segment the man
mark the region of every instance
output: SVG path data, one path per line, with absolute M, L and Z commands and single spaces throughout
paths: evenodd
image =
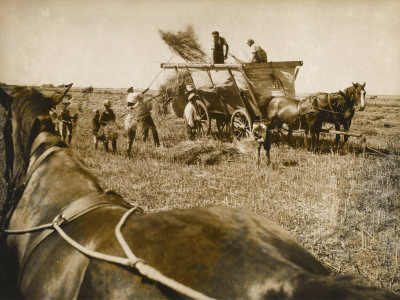
M 253 126 L 252 132 L 252 136 L 257 143 L 258 143 L 256 151 L 256 161 L 258 166 L 260 162 L 260 155 L 261 147 L 263 147 L 266 152 L 267 158 L 267 164 L 270 164 L 270 160 L 269 153 L 270 147 L 271 147 L 266 138 L 267 136 L 267 127 L 264 123 L 260 122 L 255 122 Z
M 186 121 L 185 126 L 185 132 L 187 139 L 191 140 L 195 140 L 196 128 L 196 124 L 199 120 L 196 110 L 196 103 L 197 95 L 194 93 L 190 93 L 188 97 L 188 101 L 189 101 L 185 108 L 184 112 L 184 116 Z
M 147 139 L 149 130 L 151 130 L 155 146 L 160 146 L 158 134 L 156 127 L 151 115 L 151 106 L 150 102 L 144 102 L 144 93 L 148 91 L 148 89 L 142 92 L 134 92 L 132 87 L 128 89 L 127 102 L 128 107 L 130 107 L 130 111 L 127 116 L 125 120 L 125 129 L 128 130 L 128 145 L 127 154 L 129 157 L 134 138 L 136 134 L 137 124 L 142 124 L 142 139 L 144 143 Z
M 71 142 L 72 136 L 72 117 L 68 108 L 70 104 L 70 102 L 66 101 L 63 102 L 62 110 L 59 116 L 58 115 L 59 125 L 59 133 L 63 140 L 65 141 L 68 136 L 68 144 L 72 143 Z
M 128 95 L 127 96 L 128 113 L 124 121 L 124 128 L 127 132 L 128 142 L 128 147 L 126 155 L 130 158 L 132 146 L 136 134 L 137 126 L 137 117 L 134 110 L 137 96 L 138 97 L 142 97 L 140 93 L 134 93 L 133 87 L 130 87 L 127 91 Z
M 251 63 L 257 62 L 258 63 L 266 63 L 267 61 L 267 55 L 265 51 L 259 45 L 255 44 L 254 40 L 253 39 L 249 39 L 246 44 L 250 47 L 252 55 Z
M 228 56 L 229 46 L 225 39 L 225 38 L 219 36 L 219 32 L 217 31 L 213 31 L 215 32 L 212 32 L 214 47 L 212 48 L 213 52 L 213 63 L 216 64 L 224 64 L 224 60 L 226 60 Z M 225 55 L 224 52 L 224 45 L 225 47 Z
M 105 151 L 108 152 L 108 140 L 111 139 L 112 141 L 112 146 L 114 154 L 116 152 L 117 142 L 117 134 L 115 126 L 116 117 L 112 109 L 111 108 L 111 104 L 110 100 L 104 100 L 103 104 L 105 109 L 101 114 L 99 119 L 101 127 L 99 131 L 99 136 L 103 139 L 103 143 Z

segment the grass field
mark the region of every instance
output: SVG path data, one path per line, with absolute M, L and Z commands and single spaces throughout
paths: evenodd
M 302 147 L 291 147 L 285 144 L 273 145 L 271 156 L 273 163 L 267 167 L 265 157 L 257 169 L 252 155 L 240 153 L 231 143 L 220 142 L 211 137 L 193 142 L 184 141 L 183 121 L 171 115 L 163 117 L 154 117 L 159 133 L 162 147 L 156 149 L 151 142 L 143 143 L 138 135 L 134 145 L 132 158 L 126 158 L 124 154 L 127 144 L 122 131 L 118 143 L 118 155 L 112 155 L 93 148 L 91 132 L 91 117 L 94 108 L 102 108 L 103 99 L 110 99 L 121 127 L 126 113 L 125 96 L 122 91 L 98 90 L 91 94 L 83 94 L 77 91 L 72 91 L 71 113 L 79 112 L 79 120 L 75 129 L 72 145 L 92 169 L 106 190 L 113 190 L 123 195 L 130 202 L 143 206 L 149 212 L 199 206 L 220 205 L 245 208 L 276 222 L 288 231 L 334 273 L 352 274 L 364 285 L 380 287 L 400 294 L 400 228 L 399 224 L 400 206 L 400 97 L 389 97 L 381 96 L 372 100 L 367 97 L 366 108 L 363 112 L 356 111 L 351 131 L 362 133 L 366 139 L 367 152 L 363 154 L 360 139 L 350 138 L 349 152 L 331 150 L 333 136 L 324 133 L 321 153 L 311 153 Z

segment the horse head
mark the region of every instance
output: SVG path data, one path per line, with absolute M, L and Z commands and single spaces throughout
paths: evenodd
M 361 111 L 365 109 L 365 98 L 366 92 L 364 88 L 365 88 L 366 83 L 362 84 L 358 83 L 354 83 L 352 82 L 353 87 L 348 88 L 350 97 L 355 103 L 360 105 L 359 110 Z
M 38 134 L 43 131 L 47 131 L 51 133 L 55 133 L 52 119 L 49 113 L 50 109 L 60 103 L 72 85 L 71 83 L 62 94 L 49 97 L 45 96 L 33 88 L 19 87 L 14 87 L 11 91 L 10 95 L 0 88 L 0 104 L 7 110 L 7 119 L 3 131 L 6 144 L 6 173 L 9 173 L 8 183 L 14 191 L 22 186 L 29 163 L 31 147 Z

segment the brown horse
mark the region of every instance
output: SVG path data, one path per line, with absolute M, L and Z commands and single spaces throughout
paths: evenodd
M 270 163 L 271 131 L 274 128 L 281 128 L 284 123 L 289 127 L 288 139 L 290 140 L 292 130 L 299 129 L 304 129 L 306 134 L 305 142 L 308 147 L 308 133 L 311 137 L 311 150 L 314 151 L 318 150 L 319 142 L 319 136 L 324 122 L 333 123 L 339 132 L 341 124 L 346 132 L 349 130 L 355 111 L 355 105 L 360 103 L 360 110 L 365 109 L 365 84 L 354 83 L 351 87 L 337 93 L 319 93 L 313 94 L 303 100 L 299 100 L 285 97 L 277 97 L 272 99 L 268 105 L 266 115 L 265 123 L 268 128 L 265 141 L 267 154 L 268 163 Z M 336 145 L 339 141 L 340 135 L 336 135 Z M 345 136 L 346 143 L 349 136 Z
M 359 110 L 362 111 L 365 107 L 365 96 L 366 92 L 364 88 L 366 84 L 352 83 L 352 86 L 345 89 L 344 92 L 340 91 L 337 93 L 321 93 L 312 94 L 304 100 L 311 102 L 313 107 L 317 114 L 311 117 L 316 119 L 314 120 L 310 119 L 309 122 L 315 121 L 316 125 L 322 127 L 322 123 L 333 123 L 336 131 L 340 131 L 340 127 L 343 126 L 344 131 L 347 132 L 350 128 L 352 119 L 354 115 L 356 105 L 359 105 Z M 319 130 L 315 130 L 311 135 L 313 140 L 315 140 L 318 146 L 320 127 Z M 341 136 L 337 133 L 335 140 L 336 145 L 338 145 Z M 346 134 L 343 139 L 345 143 L 349 140 Z
M 268 165 L 270 162 L 271 134 L 271 130 L 281 128 L 285 123 L 289 129 L 288 137 L 287 135 L 288 142 L 290 142 L 292 131 L 298 129 L 303 129 L 307 132 L 313 132 L 319 128 L 313 123 L 318 120 L 314 120 L 315 112 L 309 100 L 301 100 L 285 97 L 274 97 L 267 106 L 266 118 L 264 121 L 267 128 L 265 139 L 265 144 L 264 149 L 266 150 Z
M 225 207 L 213 207 L 145 214 L 140 212 L 139 208 L 131 206 L 115 193 L 104 193 L 97 180 L 77 154 L 55 135 L 49 109 L 61 100 L 47 97 L 32 89 L 18 88 L 9 96 L 0 90 L 0 102 L 8 111 L 7 130 L 4 130 L 9 186 L 10 219 L 6 222 L 8 251 L 15 257 L 19 289 L 24 297 L 42 299 L 46 298 L 139 299 L 208 299 L 212 298 L 231 299 L 388 299 L 386 292 L 355 286 L 345 279 L 340 280 L 330 277 L 324 266 L 294 240 L 289 234 L 273 223 L 246 211 Z

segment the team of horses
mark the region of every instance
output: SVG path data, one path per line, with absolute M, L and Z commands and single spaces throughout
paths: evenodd
M 309 135 L 311 138 L 310 150 L 317 151 L 319 146 L 319 138 L 322 128 L 323 123 L 332 123 L 338 132 L 342 126 L 346 133 L 350 128 L 352 119 L 354 115 L 357 104 L 360 110 L 364 110 L 365 106 L 365 84 L 356 83 L 352 83 L 352 85 L 344 90 L 336 93 L 325 93 L 321 92 L 313 94 L 301 100 L 284 97 L 276 97 L 272 98 L 267 106 L 264 123 L 267 127 L 265 139 L 265 146 L 267 157 L 267 162 L 270 163 L 270 154 L 272 134 L 272 129 L 282 128 L 285 123 L 289 129 L 288 140 L 290 140 L 293 130 L 305 130 L 305 143 L 308 148 Z M 337 146 L 341 136 L 337 134 L 335 140 Z M 348 135 L 344 135 L 344 142 L 347 143 L 348 139 Z M 257 154 L 259 157 L 259 149 Z
M 145 213 L 138 207 L 132 206 L 116 193 L 103 191 L 96 178 L 75 152 L 55 134 L 54 126 L 48 111 L 60 102 L 69 90 L 69 85 L 63 94 L 55 98 L 46 96 L 33 89 L 17 87 L 10 94 L 0 89 L 0 102 L 7 112 L 7 119 L 3 131 L 6 148 L 6 178 L 8 183 L 7 214 L 3 225 L 7 230 L 1 234 L 9 253 L 9 260 L 16 264 L 18 288 L 24 298 L 50 299 L 61 299 L 83 298 L 100 299 L 353 299 L 390 299 L 395 297 L 383 291 L 359 286 L 351 282 L 348 277 L 330 276 L 328 270 L 285 231 L 275 224 L 245 210 L 226 207 L 214 207 L 177 210 L 155 213 Z

